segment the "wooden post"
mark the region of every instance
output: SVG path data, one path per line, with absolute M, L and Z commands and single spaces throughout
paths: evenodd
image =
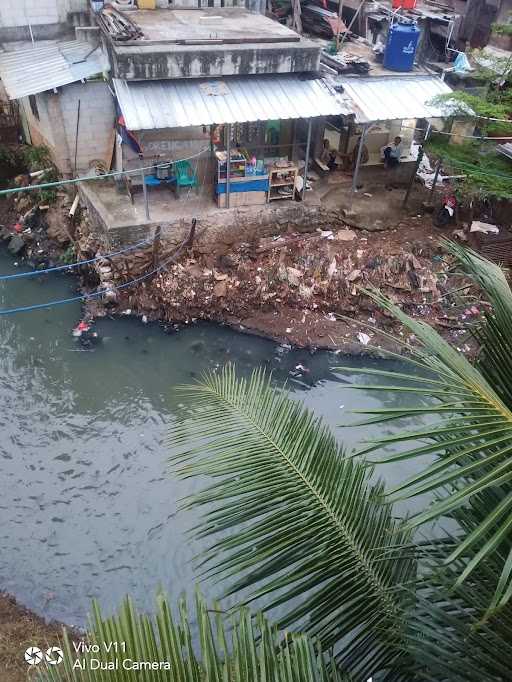
M 154 241 L 153 239 L 152 260 L 152 268 L 157 268 L 159 264 L 159 256 L 161 241 L 161 227 L 162 226 L 158 225 L 155 230 Z
M 419 146 L 418 155 L 414 169 L 411 175 L 405 196 L 402 204 L 402 208 L 406 207 L 415 178 L 423 157 L 424 153 L 423 146 Z
M 145 208 L 146 219 L 149 221 L 150 219 L 149 202 L 147 186 L 145 180 L 145 171 L 143 166 L 141 169 L 143 189 L 143 192 Z M 142 163 L 144 164 L 144 160 Z
M 336 37 L 336 53 L 340 52 L 339 51 L 340 43 L 340 25 L 341 21 L 339 21 L 338 24 L 338 31 Z M 338 9 L 338 19 L 342 21 L 343 1 L 344 0 L 339 0 Z
M 298 119 L 294 119 L 293 122 L 292 144 L 291 147 L 291 160 L 295 162 L 298 158 L 297 144 L 298 142 L 297 130 L 298 126 Z
M 190 232 L 187 240 L 186 247 L 187 249 L 191 249 L 193 245 L 195 237 L 197 221 L 195 217 L 192 221 Z
M 437 163 L 433 180 L 432 186 L 430 191 L 429 200 L 430 204 L 432 201 L 433 195 L 436 187 L 442 163 L 442 159 L 439 159 Z
M 302 190 L 302 200 L 304 201 L 306 189 L 307 179 L 307 175 L 309 167 L 310 151 L 311 140 L 312 126 L 312 120 L 311 117 L 308 121 L 307 139 L 305 156 L 304 177 L 304 182 Z
M 368 128 L 368 124 L 365 124 L 362 129 L 362 133 L 359 142 L 359 146 L 357 156 L 356 163 L 353 175 L 352 188 L 352 192 L 353 194 L 357 192 L 357 183 L 363 147 L 366 137 L 367 130 Z
M 74 161 L 74 176 L 78 178 L 77 171 L 77 161 L 78 149 L 79 129 L 80 123 L 81 105 L 81 101 L 79 98 L 77 108 L 77 117 L 75 137 Z
M 226 148 L 227 152 L 226 167 L 226 208 L 230 208 L 230 183 L 231 161 L 231 124 L 227 124 L 227 137 Z

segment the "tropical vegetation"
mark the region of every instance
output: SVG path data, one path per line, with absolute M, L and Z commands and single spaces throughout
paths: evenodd
M 446 136 L 433 134 L 426 146 L 429 155 L 442 160 L 444 174 L 451 173 L 461 178 L 451 182 L 461 201 L 474 201 L 492 199 L 503 199 L 509 201 L 512 197 L 512 168 L 509 160 L 496 152 L 496 142 L 470 140 L 459 144 L 451 144 Z
M 194 535 L 209 539 L 209 549 L 198 560 L 198 578 L 213 577 L 226 585 L 222 597 L 236 596 L 239 606 L 225 614 L 218 603 L 208 608 L 199 594 L 196 601 L 196 624 L 191 625 L 183 603 L 175 619 L 165 597 L 159 597 L 155 619 L 138 614 L 128 599 L 116 618 L 104 619 L 95 605 L 89 639 L 94 642 L 122 641 L 141 658 L 172 661 L 173 672 L 153 671 L 135 678 L 140 680 L 255 681 L 333 680 L 374 681 L 496 682 L 510 679 L 512 648 L 512 292 L 502 269 L 470 251 L 446 242 L 445 247 L 486 298 L 485 315 L 475 334 L 481 350 L 473 364 L 427 324 L 406 314 L 376 291 L 365 292 L 411 330 L 416 345 L 405 343 L 399 357 L 407 362 L 411 371 L 361 370 L 375 379 L 369 388 L 429 397 L 420 404 L 360 410 L 362 423 L 386 426 L 396 421 L 399 431 L 368 441 L 355 453 L 345 451 L 322 421 L 258 370 L 249 378 L 239 378 L 233 366 L 205 376 L 200 383 L 182 389 L 194 406 L 171 432 L 172 470 L 180 477 L 208 477 L 201 491 L 184 501 L 184 507 L 202 513 Z M 48 668 L 41 677 L 51 682 L 115 682 L 133 679 L 127 671 L 86 673 L 68 664 Z M 375 477 L 380 461 L 400 462 L 417 458 L 422 470 L 389 491 Z M 422 511 L 408 518 L 398 518 L 395 501 L 426 495 L 431 498 Z M 69 659 L 73 651 L 68 635 L 64 643 Z M 249 604 L 258 615 L 250 617 Z M 428 530 L 435 521 L 436 534 Z
M 493 198 L 510 200 L 512 196 L 512 177 L 509 160 L 496 151 L 496 143 L 512 138 L 512 81 L 511 60 L 506 57 L 497 57 L 484 50 L 472 50 L 470 54 L 475 68 L 470 75 L 476 86 L 433 97 L 432 103 L 441 106 L 451 117 L 460 117 L 474 123 L 473 138 L 459 139 L 455 145 L 446 134 L 432 134 L 426 146 L 427 150 L 443 161 L 444 167 L 451 170 L 454 175 L 463 176 L 455 183 L 456 191 L 462 198 L 477 199 Z

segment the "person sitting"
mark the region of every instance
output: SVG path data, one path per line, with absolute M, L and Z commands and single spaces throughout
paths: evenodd
M 330 148 L 330 141 L 326 137 L 323 141 L 323 147 L 322 152 L 320 156 L 320 161 L 328 167 L 329 171 L 332 171 L 337 169 L 336 159 L 337 155 L 336 151 Z
M 387 168 L 392 168 L 397 166 L 400 162 L 401 155 L 402 151 L 402 145 L 401 147 L 402 138 L 397 135 L 391 145 L 388 145 L 383 148 L 382 152 L 384 159 L 384 166 Z
M 354 148 L 349 156 L 349 162 L 351 172 L 355 171 L 359 154 L 359 149 L 361 145 L 362 139 L 360 136 L 359 138 L 354 147 Z M 368 162 L 369 158 L 369 154 L 367 146 L 363 143 L 360 155 L 360 159 L 359 161 L 360 165 L 364 165 Z

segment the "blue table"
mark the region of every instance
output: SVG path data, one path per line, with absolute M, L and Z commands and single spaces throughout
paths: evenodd
M 176 176 L 168 176 L 167 178 L 161 179 L 157 178 L 155 175 L 146 175 L 145 178 L 145 185 L 153 187 L 163 185 L 176 185 L 177 180 Z

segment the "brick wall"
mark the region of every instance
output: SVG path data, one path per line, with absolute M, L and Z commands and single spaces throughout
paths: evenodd
M 159 164 L 171 160 L 186 159 L 200 153 L 209 147 L 210 143 L 209 127 L 195 126 L 183 128 L 161 129 L 150 131 L 142 131 L 135 133 L 142 147 L 144 155 L 144 165 L 148 166 L 152 163 Z M 211 184 L 215 167 L 209 158 L 197 160 L 191 159 L 192 164 L 198 176 L 202 180 L 201 184 Z M 130 170 L 140 168 L 141 162 L 137 154 L 127 145 L 123 145 L 123 170 Z M 141 184 L 140 176 L 133 174 L 131 183 L 136 186 Z

